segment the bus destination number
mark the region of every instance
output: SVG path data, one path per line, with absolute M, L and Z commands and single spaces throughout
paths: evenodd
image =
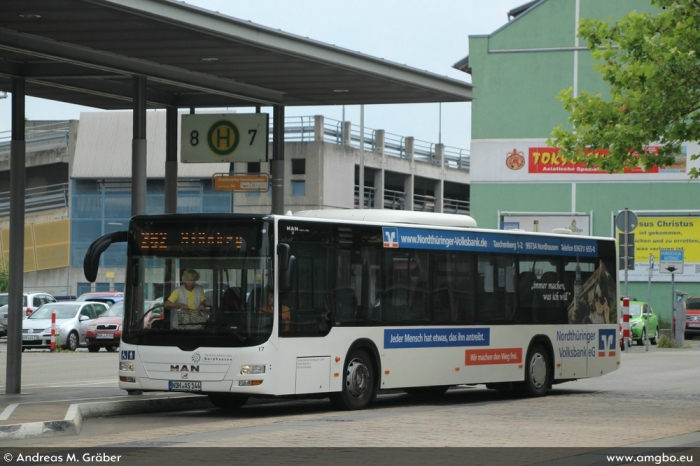
M 217 232 L 213 234 L 194 232 L 180 232 L 179 241 L 175 244 L 169 243 L 169 236 L 168 232 L 141 232 L 140 248 L 144 250 L 160 250 L 167 249 L 171 246 L 198 245 L 235 245 L 237 249 L 240 249 L 242 242 L 242 237 L 221 234 Z

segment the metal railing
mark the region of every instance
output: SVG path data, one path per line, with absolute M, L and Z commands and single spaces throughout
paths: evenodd
M 385 189 L 383 198 L 384 204 L 383 208 L 387 210 L 404 210 L 405 204 L 405 192 Z M 446 198 L 443 201 L 443 213 L 449 213 L 463 215 L 470 215 L 470 201 Z M 414 194 L 413 199 L 413 211 L 435 212 L 435 197 L 428 195 Z M 376 189 L 373 187 L 365 186 L 364 191 L 364 209 L 371 209 L 375 208 L 376 196 Z M 360 204 L 359 197 L 359 185 L 354 185 L 354 208 L 358 209 Z
M 61 184 L 51 185 L 33 188 L 29 188 L 25 190 L 25 212 L 33 212 L 50 209 L 68 207 L 68 183 Z M 10 191 L 0 193 L 0 217 L 9 216 L 10 206 Z
M 30 127 L 25 130 L 26 152 L 33 152 L 64 147 L 68 147 L 69 129 L 69 121 L 65 120 Z M 350 124 L 350 135 L 344 135 L 345 122 L 324 117 L 323 134 L 323 141 L 336 144 L 343 144 L 346 138 L 349 137 L 348 145 L 355 148 L 360 148 L 361 126 Z M 296 116 L 294 117 L 285 117 L 285 141 L 294 142 L 311 142 L 315 140 L 315 116 Z M 446 167 L 470 171 L 469 150 L 452 147 L 444 146 L 444 163 Z M 385 132 L 384 155 L 403 158 L 407 158 L 406 145 L 406 137 Z M 414 140 L 414 160 L 429 163 L 435 163 L 436 151 L 436 144 L 419 140 Z M 377 130 L 365 127 L 364 144 L 364 150 L 374 152 L 380 152 L 381 148 L 377 147 L 375 135 Z M 0 156 L 10 154 L 12 131 L 1 131 L 0 136 Z M 270 121 L 269 136 L 271 142 L 273 133 L 272 123 Z
M 324 117 L 323 121 L 322 138 L 325 143 L 342 144 L 346 143 L 351 147 L 358 149 L 364 141 L 364 150 L 372 152 L 381 152 L 382 148 L 378 147 L 375 135 L 377 130 L 365 127 L 365 134 L 362 142 L 360 125 L 349 124 L 349 134 L 344 134 L 346 122 Z M 285 117 L 285 142 L 311 142 L 316 140 L 314 116 L 296 116 L 294 117 Z M 443 155 L 445 167 L 468 171 L 470 171 L 469 150 L 446 146 L 445 145 Z M 385 155 L 402 158 L 407 158 L 406 137 L 391 133 L 385 132 L 383 151 Z M 413 140 L 413 156 L 415 160 L 432 164 L 436 163 L 436 148 L 437 144 L 419 140 Z M 270 122 L 269 135 L 271 142 L 273 131 L 272 122 Z
M 58 148 L 67 147 L 69 134 L 69 121 L 59 121 L 40 125 L 32 126 L 25 129 L 26 152 L 33 152 Z M 9 155 L 11 148 L 12 131 L 2 131 L 0 134 L 0 155 Z

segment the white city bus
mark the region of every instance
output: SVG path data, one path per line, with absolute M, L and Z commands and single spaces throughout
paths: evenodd
M 398 211 L 350 211 L 308 211 L 286 216 L 221 214 L 164 215 L 134 216 L 127 231 L 108 234 L 95 241 L 85 256 L 85 274 L 94 282 L 101 253 L 113 242 L 128 241 L 125 314 L 120 352 L 119 386 L 128 391 L 183 391 L 207 394 L 216 406 L 235 410 L 253 396 L 328 397 L 340 409 L 363 409 L 382 389 L 399 389 L 416 395 L 436 396 L 459 384 L 483 384 L 496 390 L 516 390 L 530 396 L 543 396 L 553 384 L 604 374 L 618 369 L 621 354 L 617 348 L 618 316 L 617 248 L 613 238 L 478 229 L 471 217 Z M 188 268 L 197 271 L 206 309 L 201 311 L 162 308 Z M 275 312 L 263 312 L 271 292 Z M 144 315 L 144 302 L 157 302 Z

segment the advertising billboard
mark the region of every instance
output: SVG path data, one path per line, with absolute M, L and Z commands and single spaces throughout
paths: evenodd
M 683 259 L 683 274 L 675 273 L 675 282 L 695 282 L 700 280 L 700 216 L 680 216 L 676 217 L 664 216 L 645 216 L 639 215 L 637 225 L 634 231 L 635 241 L 634 255 L 635 269 L 628 271 L 628 280 L 633 281 L 647 281 L 649 274 L 650 255 L 654 255 L 652 281 L 666 282 L 671 280 L 670 273 L 660 273 L 659 267 L 662 250 L 666 252 L 676 250 Z M 618 238 L 621 231 L 617 230 Z

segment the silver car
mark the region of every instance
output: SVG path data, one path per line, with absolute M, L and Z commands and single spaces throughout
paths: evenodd
M 24 320 L 25 319 L 44 304 L 56 302 L 56 299 L 51 295 L 42 291 L 36 291 L 32 292 L 27 292 L 23 293 L 23 310 L 22 314 Z M 7 327 L 8 323 L 8 293 L 0 293 L 0 325 Z
M 107 309 L 107 304 L 95 302 L 58 302 L 44 305 L 23 321 L 22 336 L 22 351 L 34 348 L 50 348 L 51 338 L 52 313 L 56 313 L 56 345 L 74 351 L 80 346 L 86 346 L 85 337 L 88 326 Z

